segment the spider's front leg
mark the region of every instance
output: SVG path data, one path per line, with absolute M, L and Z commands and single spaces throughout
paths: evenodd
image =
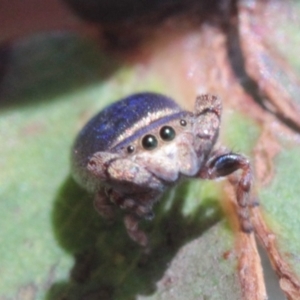
M 146 248 L 148 245 L 148 240 L 147 236 L 139 227 L 139 222 L 143 219 L 151 220 L 154 216 L 152 209 L 152 202 L 154 202 L 155 196 L 151 197 L 151 193 L 137 195 L 138 199 L 133 199 L 132 197 L 121 194 L 112 189 L 108 191 L 108 194 L 111 202 L 118 206 L 122 209 L 126 211 L 124 218 L 124 223 L 128 234 L 132 240 L 136 242 L 140 245 Z
M 239 177 L 236 183 L 236 195 L 238 207 L 238 214 L 241 228 L 244 232 L 248 233 L 252 232 L 253 228 L 252 224 L 250 220 L 249 209 L 253 204 L 250 200 L 250 193 L 252 182 L 252 171 L 250 163 L 248 159 L 244 156 L 239 154 L 233 153 L 225 153 L 221 154 L 217 152 L 210 157 L 205 165 L 201 170 L 199 174 L 201 178 L 208 179 L 214 179 L 228 176 L 236 171 L 240 171 Z
M 106 184 L 106 186 L 102 186 L 98 191 L 94 203 L 96 208 L 101 215 L 108 219 L 113 219 L 114 212 L 113 205 L 117 206 L 126 211 L 124 220 L 125 226 L 131 239 L 138 243 L 145 248 L 148 244 L 148 240 L 146 234 L 139 228 L 138 224 L 141 219 L 149 219 L 153 218 L 152 206 L 164 189 L 164 182 L 160 180 L 145 168 L 143 164 L 140 164 L 132 160 L 114 153 L 102 152 L 97 152 L 88 160 L 87 169 L 94 178 Z
M 99 191 L 97 192 L 94 198 L 94 206 L 97 212 L 105 219 L 110 222 L 112 222 L 114 220 L 115 214 L 115 210 L 113 205 L 110 200 L 109 194 L 109 190 L 105 187 L 104 187 Z

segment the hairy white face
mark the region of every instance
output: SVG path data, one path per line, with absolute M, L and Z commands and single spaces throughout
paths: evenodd
M 197 157 L 194 147 L 193 120 L 194 119 L 192 114 L 182 114 L 177 118 L 163 124 L 150 130 L 145 132 L 127 145 L 125 145 L 121 151 L 126 158 L 134 162 L 148 171 L 163 181 L 171 183 L 175 182 L 179 179 L 180 175 L 193 176 L 196 174 L 200 167 L 201 163 L 201 158 Z
M 167 182 L 176 182 L 179 178 L 180 174 L 188 176 L 193 176 L 198 172 L 200 165 L 200 161 L 197 156 L 193 148 L 193 134 L 185 132 L 178 134 L 174 140 L 167 143 L 163 143 L 156 149 L 152 151 L 141 151 L 133 157 L 134 161 L 140 165 L 143 165 L 149 172 L 153 173 L 156 177 L 161 179 Z
M 196 102 L 195 109 L 195 113 L 182 112 L 177 118 L 165 122 L 154 128 L 145 131 L 129 144 L 125 145 L 121 151 L 126 158 L 134 162 L 154 175 L 157 179 L 161 179 L 163 182 L 172 183 L 176 182 L 181 176 L 193 177 L 199 172 L 201 167 L 209 155 L 214 145 L 218 135 L 220 120 L 220 115 L 214 111 L 203 109 L 200 104 Z

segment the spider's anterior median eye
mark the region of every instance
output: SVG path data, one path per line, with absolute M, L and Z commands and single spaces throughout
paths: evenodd
M 170 141 L 174 139 L 176 134 L 175 131 L 172 127 L 169 126 L 165 126 L 160 129 L 160 135 L 162 139 L 166 141 Z
M 144 136 L 142 140 L 142 144 L 143 148 L 147 150 L 151 150 L 157 147 L 158 142 L 155 136 L 154 135 L 148 134 L 149 135 Z

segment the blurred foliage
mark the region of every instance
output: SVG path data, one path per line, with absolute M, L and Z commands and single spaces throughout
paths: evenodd
M 93 209 L 92 197 L 75 184 L 69 175 L 69 156 L 72 144 L 77 132 L 91 116 L 108 104 L 131 93 L 147 90 L 178 96 L 177 100 L 184 106 L 190 105 L 178 91 L 179 87 L 172 78 L 176 72 L 180 73 L 183 63 L 173 64 L 177 57 L 170 53 L 171 64 L 162 65 L 150 59 L 146 68 L 140 63 L 128 60 L 99 48 L 98 44 L 69 33 L 40 34 L 9 44 L 1 48 L 0 123 L 0 232 L 0 299 L 144 299 L 241 299 L 241 291 L 237 270 L 237 257 L 235 251 L 235 237 L 219 202 L 223 197 L 223 183 L 188 181 L 167 192 L 155 209 L 156 217 L 153 222 L 143 222 L 142 226 L 149 234 L 153 250 L 148 256 L 128 238 L 120 217 L 113 225 L 106 224 Z M 300 226 L 299 209 L 299 177 L 300 171 L 299 136 L 275 129 L 279 150 L 272 162 L 273 166 L 272 181 L 265 185 L 256 185 L 266 220 L 276 235 L 281 253 L 299 276 L 300 270 L 298 265 L 300 246 L 296 229 Z M 248 115 L 225 98 L 224 113 L 221 134 L 222 141 L 232 150 L 248 154 L 256 167 L 255 151 L 265 128 L 263 121 L 253 118 L 250 107 Z M 298 38 L 298 22 L 286 25 L 284 34 L 292 44 Z M 292 53 L 283 53 L 285 47 L 277 47 L 295 66 L 299 65 L 298 56 Z M 201 86 L 193 83 L 197 92 L 203 90 Z M 279 38 L 275 36 L 274 40 L 268 39 L 274 46 Z M 184 81 L 179 84 L 182 89 L 188 90 Z M 159 53 L 165 59 L 168 55 L 168 51 Z

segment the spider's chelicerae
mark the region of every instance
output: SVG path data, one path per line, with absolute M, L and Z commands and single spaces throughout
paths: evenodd
M 167 187 L 175 185 L 183 178 L 214 179 L 227 176 L 240 169 L 239 178 L 236 184 L 236 195 L 238 206 L 238 213 L 241 226 L 244 231 L 251 231 L 252 227 L 249 218 L 249 194 L 252 178 L 251 168 L 248 159 L 242 155 L 214 147 L 218 137 L 222 107 L 219 98 L 209 95 L 201 95 L 196 99 L 194 111 L 186 111 L 181 108 L 171 99 L 163 95 L 152 93 L 140 93 L 125 98 L 109 106 L 92 118 L 79 134 L 75 142 L 72 155 L 72 165 L 74 178 L 82 186 L 95 194 L 95 206 L 101 215 L 107 218 L 112 218 L 114 207 L 118 206 L 126 211 L 124 222 L 130 237 L 142 246 L 148 246 L 148 240 L 146 234 L 138 228 L 138 223 L 141 218 L 151 219 L 153 215 L 152 208 Z

